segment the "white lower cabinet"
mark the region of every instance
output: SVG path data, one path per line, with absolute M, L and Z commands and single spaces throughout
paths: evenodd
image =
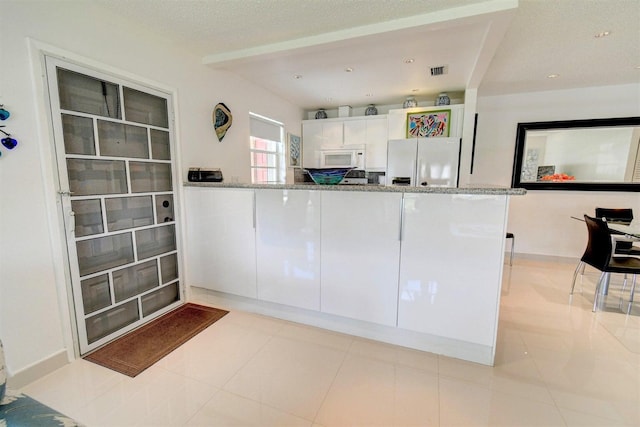
M 396 326 L 397 308 L 398 271 L 400 251 L 400 221 L 401 193 L 383 193 L 324 191 L 321 195 L 322 203 L 321 226 L 321 311 L 327 313 L 390 326 Z
M 398 313 L 398 328 L 494 347 L 495 343 L 505 232 L 505 223 L 507 207 L 507 196 L 451 194 L 404 194 L 404 204 L 402 254 L 400 269 Z
M 316 191 L 292 190 L 277 190 L 256 190 L 256 238 L 257 284 L 258 299 L 313 310 L 320 311 L 320 193 Z
M 186 213 L 187 253 L 185 264 L 189 281 L 192 286 L 200 287 L 256 299 L 255 213 L 254 208 L 254 190 L 225 188 L 219 189 L 188 187 L 184 191 Z
M 186 215 L 186 243 L 185 272 L 190 285 L 247 297 L 256 301 L 257 310 L 272 315 L 276 313 L 288 319 L 459 358 L 491 365 L 494 359 L 508 207 L 508 195 L 409 193 L 315 190 L 210 188 L 187 187 L 184 192 Z M 366 325 L 334 319 L 330 315 L 370 322 Z

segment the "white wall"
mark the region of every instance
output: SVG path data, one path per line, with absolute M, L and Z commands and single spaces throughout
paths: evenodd
M 183 180 L 190 166 L 221 167 L 225 177 L 238 176 L 241 182 L 249 182 L 248 113 L 252 111 L 285 123 L 286 130 L 300 134 L 302 110 L 267 91 L 227 73 L 202 66 L 200 57 L 162 37 L 160 28 L 154 33 L 113 15 L 90 2 L 62 2 L 2 0 L 2 48 L 0 52 L 0 101 L 12 114 L 10 119 L 2 124 L 20 141 L 18 147 L 10 152 L 3 149 L 0 164 L 0 335 L 4 344 L 9 375 L 13 376 L 65 352 L 70 348 L 70 326 L 64 272 L 63 244 L 59 237 L 56 190 L 52 156 L 52 143 L 49 133 L 39 78 L 33 81 L 28 38 L 38 41 L 37 46 L 50 45 L 55 52 L 68 52 L 71 59 L 85 59 L 92 65 L 176 92 L 176 132 Z M 219 102 L 224 102 L 233 112 L 233 124 L 222 143 L 218 142 L 212 124 L 212 109 Z
M 13 115 L 4 123 L 21 144 L 10 153 L 3 149 L 0 164 L 0 336 L 4 343 L 9 374 L 14 376 L 69 349 L 69 316 L 66 304 L 62 249 L 57 221 L 56 201 L 51 142 L 42 105 L 43 94 L 36 89 L 42 85 L 33 79 L 27 36 L 68 53 L 74 58 L 86 58 L 92 64 L 104 64 L 108 70 L 157 84 L 159 88 L 175 90 L 176 98 L 177 139 L 183 178 L 189 166 L 221 167 L 226 177 L 238 176 L 241 182 L 249 182 L 248 112 L 252 111 L 285 123 L 286 129 L 300 135 L 301 110 L 269 92 L 224 72 L 212 70 L 201 65 L 200 57 L 162 37 L 160 28 L 155 34 L 102 10 L 90 2 L 63 2 L 2 0 L 2 48 L 0 54 L 0 101 Z M 510 182 L 517 122 L 640 115 L 639 86 L 625 86 L 478 98 L 479 121 L 473 185 L 486 183 L 508 186 Z M 640 197 L 637 193 L 539 192 L 512 198 L 509 229 L 517 235 L 516 251 L 520 252 L 579 257 L 587 240 L 583 224 L 568 217 L 592 212 L 596 205 L 633 207 L 640 217 Z M 217 141 L 211 122 L 212 108 L 222 101 L 232 110 L 234 123 L 221 144 Z
M 640 116 L 640 84 L 627 85 L 498 96 L 480 96 L 478 100 L 478 121 L 474 172 L 471 183 L 510 186 L 512 172 L 517 122 L 526 122 Z M 622 192 L 529 191 L 525 196 L 511 197 L 508 229 L 516 235 L 516 252 L 521 253 L 579 258 L 583 253 L 587 237 L 586 228 L 583 223 L 573 220 L 570 216 L 594 215 L 594 207 L 632 207 L 636 216 L 640 218 L 640 193 Z

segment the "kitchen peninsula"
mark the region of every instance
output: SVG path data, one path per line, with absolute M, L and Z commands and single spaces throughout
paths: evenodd
M 193 297 L 228 308 L 237 308 L 372 339 L 489 365 L 494 362 L 509 196 L 526 194 L 523 189 L 361 186 L 353 185 L 261 185 L 189 182 L 184 184 L 185 211 L 189 220 L 186 224 L 186 277 Z

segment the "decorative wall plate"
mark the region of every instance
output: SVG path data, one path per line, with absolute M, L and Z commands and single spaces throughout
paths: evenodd
M 214 127 L 218 140 L 221 142 L 226 134 L 227 130 L 231 127 L 232 123 L 232 115 L 230 111 L 224 103 L 220 103 L 215 106 L 213 113 L 213 121 Z

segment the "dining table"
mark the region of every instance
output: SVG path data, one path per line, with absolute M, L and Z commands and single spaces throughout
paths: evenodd
M 630 222 L 608 222 L 607 224 L 610 230 L 625 236 L 631 239 L 640 239 L 640 220 L 634 220 Z

